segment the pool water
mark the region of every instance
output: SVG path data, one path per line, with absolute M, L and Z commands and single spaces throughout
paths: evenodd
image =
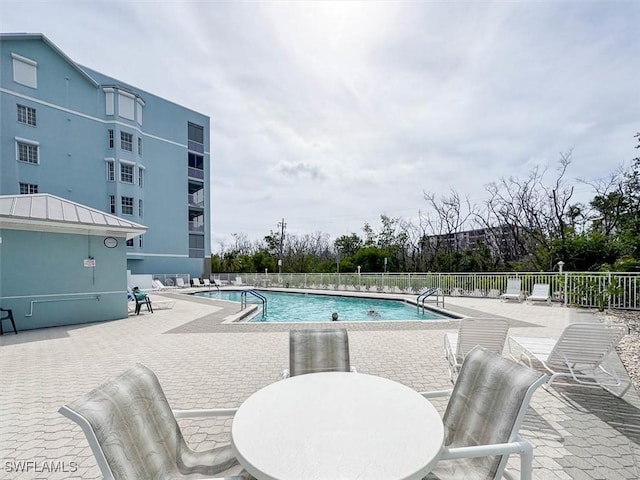
M 338 313 L 338 321 L 386 321 L 431 320 L 448 318 L 428 310 L 418 312 L 416 306 L 397 300 L 388 300 L 330 295 L 324 295 L 259 291 L 259 294 L 267 298 L 267 314 L 263 317 L 261 307 L 258 315 L 249 321 L 256 322 L 320 322 L 331 321 L 333 312 Z M 241 291 L 211 291 L 194 293 L 197 296 L 237 302 L 241 302 Z M 261 301 L 249 293 L 246 302 L 261 305 Z

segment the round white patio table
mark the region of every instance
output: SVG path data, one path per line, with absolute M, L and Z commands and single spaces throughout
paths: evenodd
M 300 375 L 270 384 L 252 395 L 241 405 L 234 417 L 231 433 L 233 450 L 240 464 L 250 473 L 260 480 L 404 480 L 421 479 L 432 469 L 442 452 L 444 439 L 444 429 L 440 415 L 430 402 L 415 391 L 401 384 L 381 377 L 349 372 L 332 372 Z

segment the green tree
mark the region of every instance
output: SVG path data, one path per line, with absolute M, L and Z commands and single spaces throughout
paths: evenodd
M 363 244 L 362 239 L 355 234 L 354 232 L 349 235 L 343 235 L 337 238 L 334 243 L 334 247 L 336 251 L 340 253 L 341 257 L 347 257 L 355 255 L 360 248 L 362 248 Z

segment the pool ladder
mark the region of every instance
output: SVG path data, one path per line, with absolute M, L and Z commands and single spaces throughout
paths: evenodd
M 422 306 L 422 312 L 423 314 L 426 308 L 427 298 L 431 296 L 435 295 L 435 303 L 436 307 L 440 306 L 440 292 L 438 287 L 432 287 L 423 292 L 418 295 L 416 304 L 418 313 L 420 313 L 420 309 Z M 444 308 L 444 294 L 442 296 L 441 306 Z
M 262 316 L 265 317 L 267 313 L 267 301 L 266 297 L 265 297 L 255 290 L 251 289 L 247 290 L 243 290 L 241 294 L 241 310 L 247 307 L 248 302 L 247 299 L 248 293 L 254 296 L 260 300 L 262 304 L 263 309 Z

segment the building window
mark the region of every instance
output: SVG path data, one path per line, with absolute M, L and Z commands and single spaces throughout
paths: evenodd
M 195 168 L 202 170 L 204 167 L 204 158 L 202 155 L 198 155 L 193 153 L 189 153 L 188 156 L 188 162 L 190 167 Z
M 204 158 L 202 155 L 198 155 L 194 153 L 188 152 L 188 176 L 199 179 L 204 179 Z
M 128 239 L 126 242 L 126 246 L 128 247 L 132 247 L 134 246 L 134 242 L 133 239 Z
M 13 65 L 13 76 L 14 82 L 33 88 L 37 88 L 37 62 L 22 56 L 12 53 Z
M 124 150 L 132 152 L 133 144 L 133 135 L 130 133 L 124 132 L 120 132 L 121 142 L 121 149 Z
M 33 126 L 36 126 L 36 109 L 34 108 L 17 104 L 17 122 Z
M 138 204 L 138 215 L 139 217 L 143 217 L 143 200 L 141 199 L 139 199 Z
M 115 162 L 113 161 L 108 161 L 106 162 L 107 172 L 107 181 L 112 182 L 116 181 L 115 180 Z
M 144 124 L 143 123 L 143 112 L 144 102 L 142 99 L 138 98 L 136 99 L 136 103 L 137 123 L 140 125 Z
M 38 184 L 22 183 L 22 182 L 19 184 L 20 188 L 20 194 L 34 194 L 38 193 Z
M 204 235 L 189 235 L 189 258 L 204 258 Z
M 141 137 L 138 137 L 137 141 L 138 143 L 138 155 L 141 157 L 143 154 L 143 147 L 142 149 L 143 142 Z
M 188 149 L 195 151 L 199 153 L 204 153 L 204 130 L 202 126 L 188 122 Z
M 39 164 L 39 151 L 38 144 L 34 143 L 28 143 L 24 141 L 17 141 L 17 158 L 19 161 L 34 164 Z
M 133 165 L 122 163 L 120 163 L 120 182 L 132 184 L 134 183 L 134 169 Z
M 113 88 L 106 88 L 104 89 L 105 95 L 105 111 L 106 115 L 114 115 L 115 97 Z
M 116 199 L 115 195 L 110 195 L 109 198 L 109 213 L 114 214 L 116 214 Z
M 123 196 L 121 198 L 121 210 L 122 214 L 127 215 L 133 215 L 133 197 L 129 197 Z
M 112 129 L 108 129 L 108 147 L 109 149 L 113 149 L 114 147 L 114 130 Z
M 144 185 L 144 168 L 138 167 L 138 183 L 139 187 L 143 187 Z
M 134 102 L 135 96 L 126 92 L 120 91 L 118 93 L 118 110 L 119 116 L 125 118 L 129 120 L 134 120 L 134 112 L 135 106 Z

